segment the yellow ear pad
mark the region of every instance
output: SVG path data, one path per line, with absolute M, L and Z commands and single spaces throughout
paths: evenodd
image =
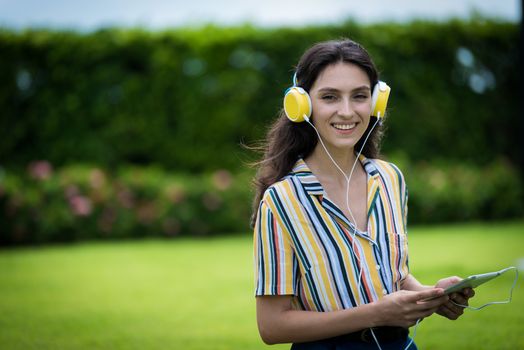
M 287 90 L 284 99 L 284 110 L 286 115 L 291 121 L 296 122 L 301 122 L 305 121 L 305 116 L 309 118 L 312 111 L 310 98 L 307 92 L 303 89 L 299 87 L 292 87 Z
M 387 104 L 391 89 L 385 82 L 379 81 L 375 86 L 373 90 L 372 97 L 372 111 L 371 116 L 379 118 L 383 118 L 386 110 Z

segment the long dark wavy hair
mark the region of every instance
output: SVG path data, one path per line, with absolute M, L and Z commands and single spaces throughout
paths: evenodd
M 306 123 L 294 123 L 289 120 L 282 109 L 278 117 L 269 129 L 263 144 L 259 149 L 263 154 L 262 159 L 254 165 L 258 168 L 254 181 L 255 193 L 253 204 L 253 214 L 251 218 L 251 227 L 255 222 L 259 204 L 266 189 L 289 173 L 296 162 L 300 158 L 307 158 L 314 149 L 318 141 L 317 136 L 313 128 Z M 340 62 L 352 63 L 363 69 L 368 76 L 372 88 L 378 81 L 378 72 L 369 54 L 360 44 L 348 39 L 343 39 L 317 43 L 306 51 L 301 58 L 296 68 L 297 85 L 309 92 L 320 73 L 328 66 Z M 368 158 L 378 158 L 380 153 L 380 143 L 384 129 L 379 123 L 372 131 L 361 153 Z M 363 141 L 373 124 L 371 120 L 364 135 L 355 146 L 355 150 L 360 150 Z

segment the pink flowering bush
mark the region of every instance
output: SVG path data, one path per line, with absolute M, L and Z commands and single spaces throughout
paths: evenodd
M 524 214 L 524 185 L 517 169 L 503 159 L 499 159 L 483 167 L 472 166 L 466 163 L 454 164 L 422 162 L 408 166 L 403 169 L 409 189 L 409 222 L 424 223 L 433 223 L 455 221 L 481 220 L 485 221 L 512 218 L 522 218 Z
M 181 175 L 150 167 L 124 167 L 113 173 L 97 167 L 78 165 L 54 169 L 47 161 L 32 162 L 24 173 L 17 173 L 4 169 L 0 178 L 0 244 L 36 243 L 54 241 L 70 241 L 82 239 L 141 237 L 172 237 L 182 235 L 207 235 L 248 230 L 250 212 L 251 194 L 249 190 L 250 174 L 232 174 L 223 169 L 207 175 Z
M 236 232 L 248 232 L 253 192 L 250 183 L 253 173 L 248 172 L 233 174 L 225 169 L 206 174 L 176 174 L 154 167 L 134 167 L 128 166 L 112 171 L 95 166 L 77 165 L 57 168 L 45 161 L 32 162 L 23 172 L 0 168 L 0 245 L 82 240 L 87 239 L 113 239 L 147 237 L 167 237 L 212 235 Z M 500 159 L 482 168 L 464 164 L 410 163 L 400 158 L 393 160 L 402 169 L 408 185 L 409 197 L 409 224 L 473 220 L 497 220 L 524 216 L 523 183 L 510 163 Z

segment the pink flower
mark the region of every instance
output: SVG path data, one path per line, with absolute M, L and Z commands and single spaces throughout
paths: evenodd
M 222 169 L 215 172 L 212 177 L 213 183 L 216 188 L 223 191 L 228 189 L 231 186 L 232 182 L 232 176 L 230 172 L 224 169 Z
M 53 170 L 52 166 L 48 161 L 40 160 L 38 161 L 34 161 L 30 163 L 28 167 L 28 171 L 31 177 L 37 180 L 46 180 L 50 178 L 53 172 Z
M 79 195 L 75 195 L 77 196 L 74 196 L 69 199 L 69 203 L 72 211 L 77 216 L 85 217 L 90 215 L 92 211 L 92 204 L 90 199 L 86 197 Z

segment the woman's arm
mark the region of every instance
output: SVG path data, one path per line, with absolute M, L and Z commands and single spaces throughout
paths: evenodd
M 296 310 L 292 308 L 292 296 L 261 296 L 256 298 L 257 320 L 259 331 L 263 341 L 268 344 L 313 341 L 349 333 L 372 327 L 383 326 L 399 326 L 407 328 L 415 324 L 418 319 L 426 317 L 435 312 L 439 306 L 447 300 L 447 296 L 443 296 L 443 289 L 428 289 L 419 292 L 401 291 L 390 294 L 376 302 L 349 309 L 327 312 L 320 312 Z
M 401 289 L 403 290 L 416 291 L 420 291 L 430 289 L 435 287 L 424 285 L 422 285 L 412 274 L 408 274 L 408 275 L 405 279 L 401 281 Z

